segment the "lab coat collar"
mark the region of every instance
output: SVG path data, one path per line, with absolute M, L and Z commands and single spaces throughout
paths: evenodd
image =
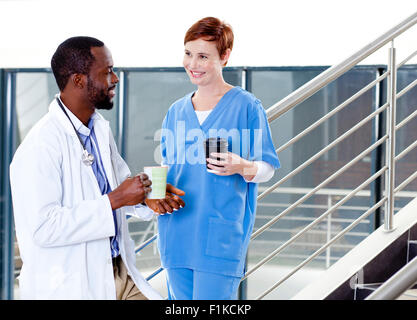
M 109 123 L 102 115 L 95 111 L 91 118 L 94 123 L 94 128 L 103 164 L 106 174 L 112 190 L 116 187 L 113 175 L 109 142 L 110 128 Z M 75 131 L 67 117 L 62 110 L 55 99 L 50 103 L 49 111 L 53 116 L 57 118 L 60 124 L 69 135 L 73 136 L 75 144 L 79 144 L 79 142 Z M 67 112 L 74 124 L 75 128 L 80 128 L 83 130 L 88 130 L 88 135 L 90 130 L 71 112 L 63 104 Z M 94 175 L 91 175 L 92 179 L 96 182 Z M 79 130 L 80 133 L 84 134 L 83 131 Z M 90 174 L 93 174 L 92 169 Z
M 59 98 L 67 113 L 75 127 L 77 131 L 84 135 L 88 136 L 90 133 L 90 129 L 83 124 L 65 105 L 60 98 L 60 94 L 56 94 L 54 100 L 50 104 L 49 108 L 49 112 L 58 118 L 61 124 L 67 131 L 71 135 L 76 136 L 74 129 L 66 116 L 62 111 L 56 100 L 57 96 Z M 93 126 L 95 126 L 97 122 L 103 122 L 108 124 L 108 121 L 103 118 L 96 110 L 91 116 L 91 120 L 94 122 Z

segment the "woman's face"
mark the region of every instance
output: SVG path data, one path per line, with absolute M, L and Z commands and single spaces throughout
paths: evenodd
M 190 41 L 185 44 L 185 52 L 183 61 L 183 65 L 192 83 L 196 85 L 201 86 L 212 84 L 222 79 L 222 69 L 230 54 L 230 49 L 221 60 L 214 41 L 208 41 L 201 39 L 196 40 Z

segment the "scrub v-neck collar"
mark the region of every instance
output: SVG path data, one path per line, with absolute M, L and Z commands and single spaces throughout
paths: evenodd
M 195 93 L 195 91 L 189 94 L 187 105 L 187 111 L 188 117 L 191 123 L 192 123 L 192 127 L 196 127 L 199 128 L 205 132 L 210 129 L 212 125 L 219 115 L 228 107 L 228 103 L 231 99 L 238 91 L 239 87 L 235 86 L 225 93 L 212 110 L 212 111 L 207 117 L 204 122 L 200 125 L 192 102 L 192 98 Z

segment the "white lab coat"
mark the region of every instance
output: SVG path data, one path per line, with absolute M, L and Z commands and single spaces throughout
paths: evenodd
M 107 195 L 102 195 L 92 169 L 81 162 L 82 148 L 71 124 L 54 99 L 49 108 L 49 112 L 34 126 L 17 150 L 10 166 L 10 176 L 16 234 L 23 264 L 19 278 L 20 294 L 21 299 L 115 299 L 115 286 L 109 237 L 114 236 L 115 230 L 110 202 Z M 161 297 L 146 281 L 135 266 L 134 244 L 128 233 L 126 215 L 140 216 L 146 220 L 150 219 L 154 213 L 148 208 L 128 206 L 117 210 L 117 219 L 120 237 L 119 242 L 120 252 L 129 274 L 143 294 L 150 299 L 161 299 Z M 93 114 L 94 128 L 107 177 L 113 190 L 131 174 L 129 168 L 118 153 L 108 122 L 97 112 Z

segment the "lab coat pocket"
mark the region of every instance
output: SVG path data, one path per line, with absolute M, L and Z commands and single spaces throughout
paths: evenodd
M 242 256 L 243 229 L 241 224 L 237 222 L 218 218 L 210 218 L 209 220 L 207 244 L 206 249 L 206 255 L 229 260 L 240 260 Z

